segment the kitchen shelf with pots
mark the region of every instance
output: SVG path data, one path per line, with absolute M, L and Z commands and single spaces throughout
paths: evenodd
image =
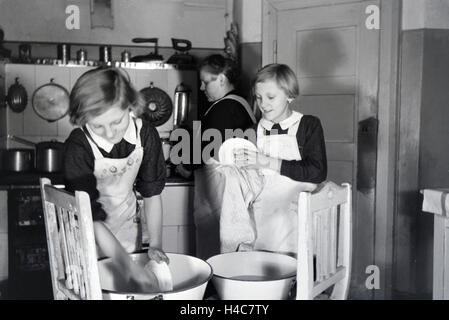
M 186 68 L 182 66 L 177 64 L 166 63 L 162 61 L 135 62 L 111 61 L 106 63 L 99 61 L 93 60 L 79 61 L 75 60 L 71 60 L 65 63 L 61 59 L 45 58 L 37 58 L 33 63 L 15 62 L 17 64 L 29 64 L 48 65 L 66 67 L 97 67 L 102 65 L 113 66 L 119 68 L 135 69 L 148 70 L 161 70 L 182 69 Z

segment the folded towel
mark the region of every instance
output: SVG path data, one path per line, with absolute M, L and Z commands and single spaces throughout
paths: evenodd
M 449 189 L 423 189 L 423 204 L 422 211 L 438 214 L 446 216 L 449 210 L 449 196 L 448 198 Z
M 156 277 L 158 281 L 160 291 L 165 292 L 174 290 L 173 289 L 173 284 L 172 275 L 167 263 L 162 261 L 159 263 L 154 260 L 149 260 L 149 261 L 145 266 L 145 270 L 147 270 L 153 272 Z

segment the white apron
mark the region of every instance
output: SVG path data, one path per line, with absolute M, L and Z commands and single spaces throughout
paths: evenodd
M 202 168 L 194 171 L 194 218 L 196 229 L 196 256 L 200 258 L 205 259 L 220 253 L 220 244 L 219 229 L 220 215 L 223 198 L 223 191 L 225 187 L 225 182 L 223 174 L 216 168 L 220 166 L 216 162 L 212 161 Z M 217 103 L 225 99 L 231 99 L 240 102 L 252 119 L 253 123 L 256 123 L 256 119 L 249 105 L 245 99 L 234 94 L 230 94 L 212 104 L 205 113 L 206 116 Z M 195 135 L 195 139 L 201 139 L 201 125 Z
M 297 250 L 297 201 L 299 192 L 310 185 L 302 182 L 297 182 L 272 170 L 247 167 L 239 168 L 235 166 L 223 166 L 216 169 L 224 175 L 225 187 L 222 196 L 222 204 L 220 210 L 220 243 L 221 253 L 237 251 L 263 250 L 286 253 L 294 255 Z M 289 120 L 290 124 L 287 134 L 273 135 L 266 136 L 262 124 L 265 120 L 261 121 L 258 126 L 257 143 L 259 152 L 283 160 L 301 160 L 296 134 L 302 117 L 300 113 L 295 112 Z M 267 124 L 267 129 L 272 129 Z
M 127 158 L 116 159 L 104 158 L 94 141 L 86 134 L 95 158 L 94 167 L 94 175 L 96 178 L 99 195 L 98 201 L 107 215 L 105 223 L 110 230 L 122 245 L 126 251 L 130 253 L 141 249 L 142 239 L 142 232 L 140 215 L 140 211 L 138 207 L 135 193 L 133 188 L 143 157 L 143 149 L 140 137 L 140 132 L 142 125 L 141 119 L 137 119 L 130 124 L 132 125 L 136 124 L 137 141 L 135 149 Z
M 298 208 L 297 204 L 299 192 L 304 190 L 304 183 L 295 181 L 285 176 L 278 174 L 266 175 L 266 180 L 263 190 L 253 204 L 252 208 L 254 216 L 257 233 L 257 237 L 254 244 L 254 250 L 265 250 L 292 254 L 296 254 L 297 250 L 297 220 Z M 301 160 L 296 134 L 303 114 L 294 112 L 299 119 L 288 130 L 288 134 L 272 135 L 265 135 L 264 129 L 259 122 L 257 132 L 257 148 L 263 153 L 272 157 L 284 160 Z

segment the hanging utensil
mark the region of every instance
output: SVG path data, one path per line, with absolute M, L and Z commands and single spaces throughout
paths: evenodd
M 28 100 L 28 96 L 26 91 L 24 87 L 19 83 L 19 77 L 15 78 L 15 83 L 13 84 L 9 87 L 6 99 L 7 103 L 13 112 L 19 113 L 21 112 L 26 108 Z
M 142 117 L 143 118 L 150 122 L 156 127 L 161 125 L 168 121 L 173 111 L 173 107 L 171 99 L 167 93 L 161 89 L 154 87 L 153 82 L 151 82 L 149 87 L 144 88 L 140 92 L 144 95 L 146 102 L 146 107 Z
M 69 110 L 69 94 L 67 90 L 60 85 L 53 82 L 54 79 L 52 78 L 49 83 L 41 86 L 37 89 L 35 91 L 32 98 L 32 105 L 34 110 L 38 116 L 50 122 L 56 121 L 66 116 Z

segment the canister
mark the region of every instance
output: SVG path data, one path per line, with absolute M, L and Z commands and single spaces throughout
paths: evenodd
M 100 61 L 107 63 L 107 62 L 111 62 L 111 46 L 101 46 L 100 49 Z
M 70 45 L 66 44 L 59 44 L 58 47 L 58 59 L 62 61 L 62 64 L 67 64 L 70 59 Z
M 77 58 L 78 62 L 85 62 L 87 59 L 87 53 L 85 49 L 81 49 L 77 51 Z
M 131 58 L 130 52 L 125 50 L 125 52 L 124 50 L 121 54 L 121 61 L 126 63 L 130 62 L 130 56 Z

